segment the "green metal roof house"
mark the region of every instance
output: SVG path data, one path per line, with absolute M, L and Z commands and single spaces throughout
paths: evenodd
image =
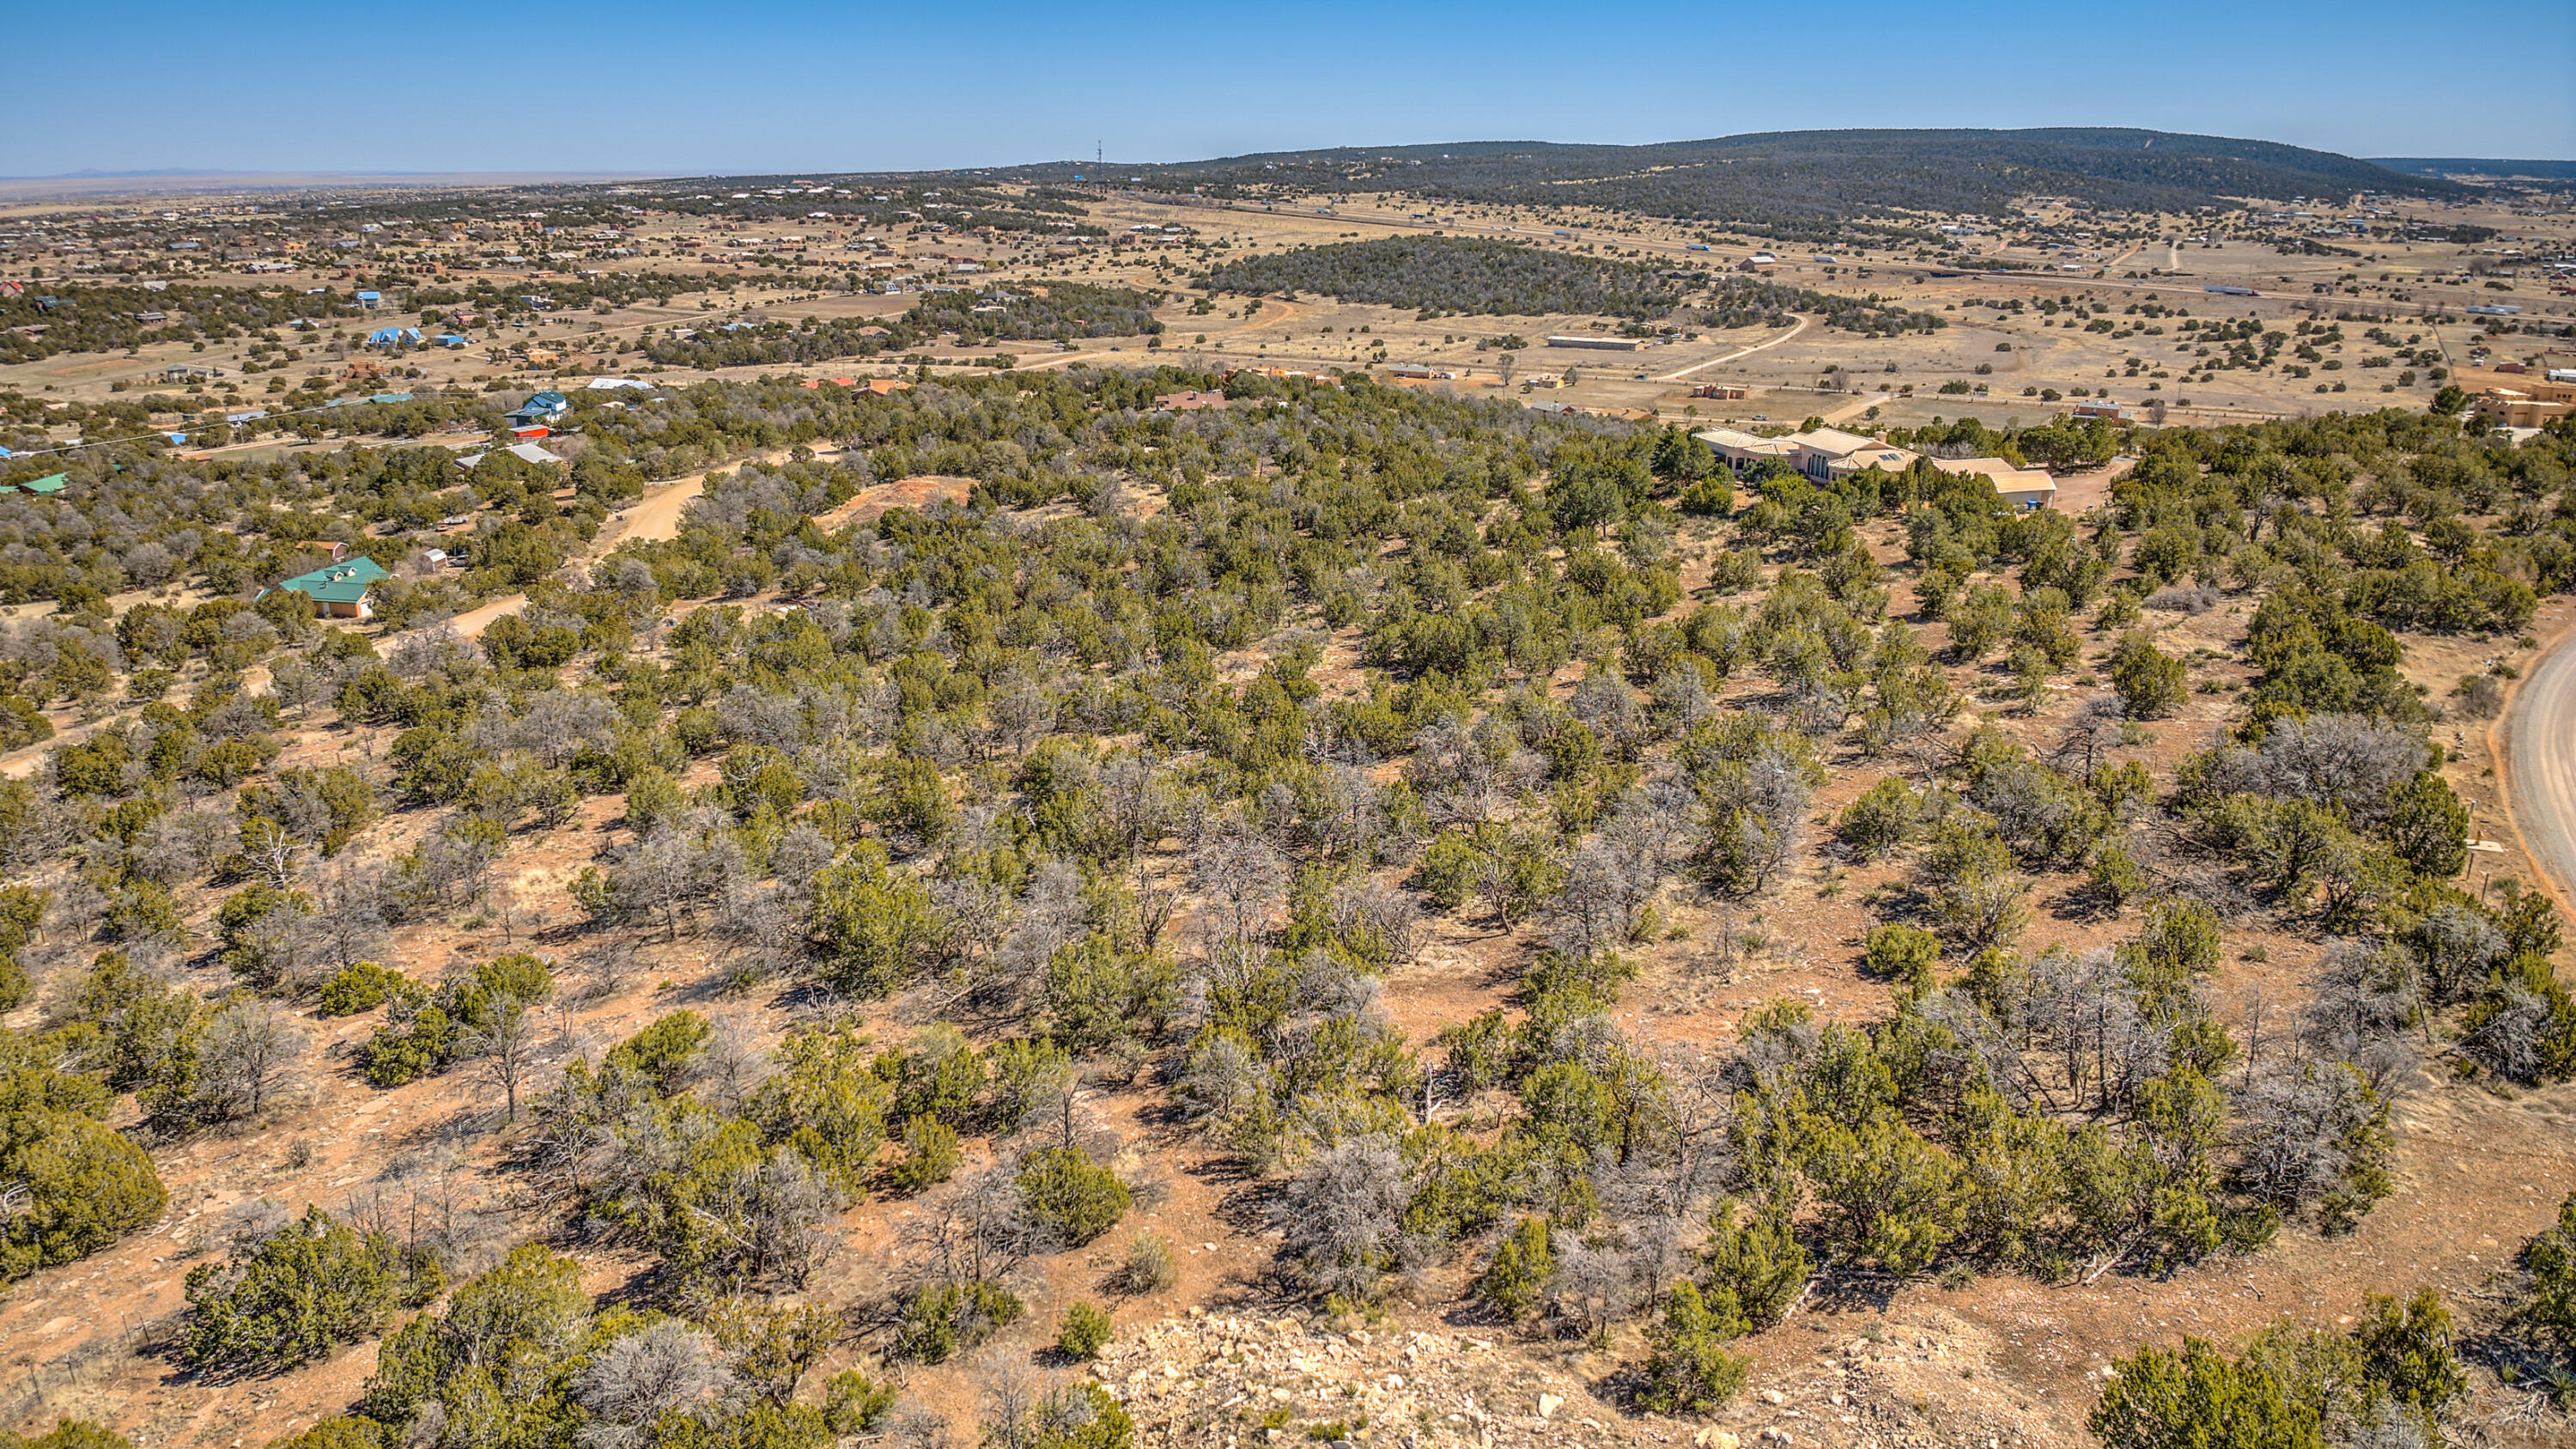
M 12 486 L 22 491 L 33 494 L 48 495 L 59 493 L 67 486 L 67 474 L 57 473 L 43 477 L 22 481 Z
M 369 595 L 377 582 L 389 576 L 389 572 L 370 558 L 360 556 L 329 565 L 279 583 L 261 592 L 300 591 L 313 598 L 317 617 L 365 619 L 371 617 Z

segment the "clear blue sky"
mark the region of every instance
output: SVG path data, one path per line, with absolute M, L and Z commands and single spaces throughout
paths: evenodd
M 2120 125 L 2263 138 L 2356 154 L 2576 158 L 2576 8 L 2559 2 L 2476 10 L 2385 3 L 1929 4 L 1518 3 L 1061 4 L 681 3 L 328 5 L 282 0 L 246 5 L 101 2 L 20 6 L 8 24 L 11 75 L 0 95 L 0 175 L 177 168 L 271 171 L 621 170 L 674 174 L 930 168 L 1087 157 L 1098 140 L 1113 160 L 1174 160 L 1308 146 L 1508 139 L 1642 143 L 1764 130 L 1860 126 Z

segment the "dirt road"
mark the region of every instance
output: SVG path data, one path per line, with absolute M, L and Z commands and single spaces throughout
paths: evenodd
M 488 626 L 499 618 L 518 614 L 528 602 L 525 594 L 514 594 L 490 602 L 452 618 L 448 624 L 459 635 L 468 639 L 478 639 Z
M 2057 492 L 2050 506 L 2059 511 L 2078 517 L 2110 500 L 2110 484 L 2135 466 L 2135 458 L 2122 457 L 2100 467 L 2057 476 Z
M 1866 395 L 1822 414 L 1826 426 L 1837 426 L 1865 412 L 1871 407 L 1885 404 L 1893 399 L 1893 393 L 1882 391 Z
M 773 465 L 787 460 L 791 450 L 780 448 L 655 486 L 604 528 L 580 557 L 586 561 L 602 557 L 627 540 L 658 541 L 676 536 L 685 506 L 701 495 L 709 472 L 728 471 L 748 464 Z M 527 603 L 523 593 L 496 599 L 452 619 L 451 626 L 461 637 L 476 638 L 496 619 L 518 613 Z
M 1656 381 L 1676 381 L 1709 367 L 1721 364 L 1786 342 L 1800 334 L 1812 319 L 1801 316 L 1790 329 L 1778 336 L 1699 363 L 1657 376 Z
M 628 539 L 655 541 L 675 537 L 684 507 L 703 493 L 705 478 L 714 472 L 728 472 L 747 465 L 773 466 L 789 460 L 792 449 L 777 448 L 656 486 L 601 530 L 583 557 L 600 558 Z
M 2560 635 L 2516 692 L 2504 721 L 2508 813 L 2528 852 L 2562 903 L 2576 899 L 2576 630 Z

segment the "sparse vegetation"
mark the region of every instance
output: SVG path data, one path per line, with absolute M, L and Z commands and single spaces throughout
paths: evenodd
M 146 447 L 53 498 L 6 494 L 7 588 L 58 607 L 8 626 L 2 714 L 46 760 L 0 790 L 0 996 L 29 1011 L 5 1050 L 10 1277 L 109 1249 L 165 1207 L 149 1153 L 294 1123 L 241 1160 L 327 1182 L 347 1150 L 312 1114 L 435 1102 L 495 1198 L 235 1222 L 191 1275 L 186 1355 L 214 1381 L 315 1362 L 462 1285 L 386 1339 L 361 1413 L 305 1437 L 341 1449 L 489 1416 L 496 1438 L 821 1443 L 891 1415 L 891 1391 L 862 1373 L 805 1384 L 834 1352 L 970 1365 L 988 1343 L 1115 1357 L 1137 1342 L 1060 1284 L 1151 1318 L 1182 1280 L 1168 1233 L 1217 1236 L 1166 1195 L 1184 1158 L 1275 1207 L 1276 1285 L 1359 1323 L 1449 1268 L 1511 1333 L 1645 1348 L 1616 1383 L 1653 1411 L 1704 1414 L 1746 1388 L 1744 1345 L 1826 1292 L 2157 1275 L 2387 1211 L 2399 1164 L 2391 1101 L 2430 1062 L 2466 1093 L 2576 1076 L 2576 1026 L 2547 897 L 2468 870 L 2473 780 L 2430 726 L 2499 703 L 2493 669 L 2439 702 L 2408 674 L 2410 642 L 2461 637 L 2454 678 L 2574 583 L 2563 428 L 2508 449 L 2411 412 L 2149 433 L 2106 420 L 1927 424 L 1891 438 L 1928 453 L 2077 468 L 2135 451 L 2097 513 L 2009 510 L 1981 473 L 1726 471 L 1692 430 L 1340 381 L 1171 368 L 913 375 L 876 393 L 770 378 L 579 402 L 568 481 L 399 445 L 189 465 Z M 2329 1349 L 2355 1364 L 2316 1421 L 2431 1425 L 2460 1392 L 2438 1303 L 2372 1304 L 2355 1333 L 2129 1360 L 2111 1432 L 2174 1443 L 2167 1401 L 2223 1400 L 2295 1437 Z M 1441 238 L 1348 262 L 1425 308 L 1705 303 L 1710 328 L 1815 313 L 1852 338 L 1925 325 L 1899 307 L 1508 245 L 1491 266 Z M 1044 300 L 936 293 L 905 323 L 993 341 L 1142 325 L 1149 298 L 1052 287 Z M 363 631 L 238 597 L 319 539 L 407 566 Z M 860 329 L 770 321 L 653 343 L 673 365 L 851 355 Z M 987 1416 L 1013 1444 L 1107 1445 L 1134 1431 L 1116 1404 L 1034 1390 Z M 1783 964 L 1857 994 L 1731 1004 L 1732 1041 L 1637 1029 L 1641 1009 L 1696 1014 Z M 646 482 L 751 453 L 664 530 L 588 544 Z M 886 1240 L 884 1285 L 843 1317 L 808 1308 L 856 1212 Z M 2536 1385 L 2565 1363 L 2545 1234 L 2507 1338 Z M 1318 253 L 1205 265 L 1252 288 L 1329 290 Z M 1421 1004 L 1469 956 L 1497 994 L 1447 1019 Z M 561 1250 L 636 1264 L 614 1303 L 592 1302 Z M 1265 1426 L 1329 1442 L 1378 1431 L 1340 1413 Z M 471 639 L 437 621 L 478 601 L 516 596 Z M 1220 388 L 1228 407 L 1159 413 L 1159 394 Z M 451 536 L 470 565 L 432 573 L 406 561 Z M 2297 975 L 2290 1013 L 2245 986 Z

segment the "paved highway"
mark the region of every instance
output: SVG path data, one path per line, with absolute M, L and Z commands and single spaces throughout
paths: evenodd
M 2576 900 L 2576 630 L 2569 631 L 2553 645 L 2515 695 L 2506 722 L 2507 803 L 2510 816 L 2526 848 L 2562 901 Z

